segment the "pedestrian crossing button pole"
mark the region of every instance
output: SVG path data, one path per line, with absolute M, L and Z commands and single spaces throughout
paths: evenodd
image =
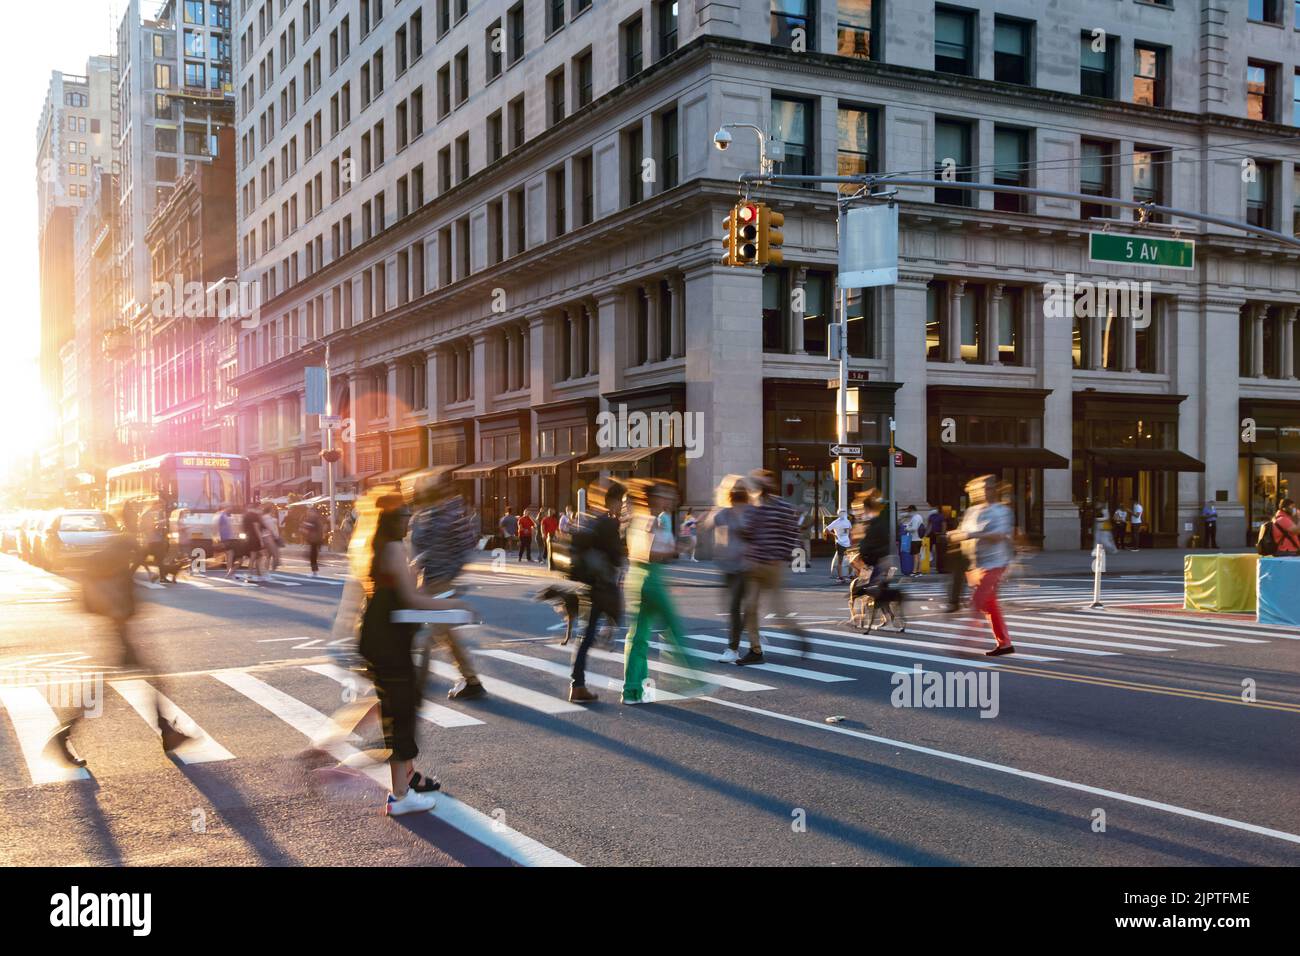
M 1099 541 L 1094 547 L 1092 554 L 1093 559 L 1092 566 L 1094 577 L 1093 599 L 1090 605 L 1090 609 L 1104 609 L 1104 605 L 1101 600 L 1101 575 L 1106 569 L 1106 551 Z

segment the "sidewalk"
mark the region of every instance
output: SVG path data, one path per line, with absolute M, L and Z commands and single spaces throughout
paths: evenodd
M 1107 555 L 1105 578 L 1117 576 L 1183 576 L 1183 558 L 1190 554 L 1229 553 L 1209 550 L 1153 549 L 1137 552 L 1121 552 Z M 1019 577 L 1091 577 L 1091 552 L 1071 550 L 1029 553 L 1020 559 Z M 710 562 L 702 561 L 697 564 L 679 561 L 667 566 L 667 577 L 674 586 L 722 586 L 722 575 Z M 820 588 L 829 586 L 829 557 L 818 557 L 810 561 L 806 572 L 787 575 L 787 586 L 795 588 Z M 541 578 L 557 577 L 540 564 L 519 563 L 511 556 L 500 569 L 501 573 Z M 466 567 L 467 571 L 490 573 L 496 570 L 491 559 L 478 554 Z

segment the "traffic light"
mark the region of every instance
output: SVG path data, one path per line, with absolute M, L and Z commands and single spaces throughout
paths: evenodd
M 724 222 L 724 235 L 723 239 L 724 255 L 721 263 L 727 266 L 747 265 L 754 261 L 757 254 L 758 224 L 759 205 L 748 202 L 741 202 L 733 208 L 730 215 Z
M 764 204 L 759 204 L 757 263 L 761 265 L 780 265 L 783 261 L 783 255 L 780 248 L 783 243 L 783 234 L 776 228 L 784 225 L 784 215 L 772 210 Z

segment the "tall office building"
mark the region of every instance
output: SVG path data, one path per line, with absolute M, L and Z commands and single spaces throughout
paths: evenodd
M 207 164 L 216 155 L 219 131 L 232 123 L 233 92 L 230 61 L 230 4 L 213 0 L 165 0 L 152 18 L 143 17 L 140 0 L 130 0 L 118 30 L 119 98 L 122 119 L 117 148 L 119 162 L 117 244 L 119 314 L 128 342 L 122 350 L 123 403 L 118 432 L 130 458 L 143 455 L 149 446 L 161 405 L 155 390 L 157 358 L 153 338 L 152 262 L 145 235 L 158 209 L 167 202 L 177 182 L 197 164 Z
M 908 173 L 1088 194 L 1098 202 L 901 186 L 899 283 L 848 296 L 848 352 L 865 376 L 851 430 L 868 459 L 857 487 L 885 483 L 890 420 L 900 452 L 891 494 L 902 504 L 963 506 L 963 480 L 991 470 L 1008 482 L 1020 527 L 1049 549 L 1088 546 L 1097 504 L 1141 499 L 1152 545 L 1185 544 L 1207 499 L 1217 502 L 1221 540 L 1239 544 L 1278 495 L 1300 484 L 1300 343 L 1295 335 L 1300 268 L 1295 249 L 1232 228 L 1155 217 L 1139 234 L 1197 241 L 1191 270 L 1091 262 L 1089 231 L 1133 232 L 1132 211 L 1104 203 L 1105 195 L 1204 212 L 1295 234 L 1300 217 L 1295 5 L 1274 0 L 1091 4 L 1045 8 L 1027 0 L 948 5 L 910 0 L 693 0 L 498 0 L 239 2 L 236 20 L 241 279 L 263 289 L 260 325 L 240 332 L 240 440 L 266 493 L 311 489 L 321 430 L 303 404 L 303 369 L 331 357 L 333 411 L 348 420 L 343 471 L 357 488 L 418 465 L 446 466 L 473 498 L 488 529 L 506 505 L 562 507 L 596 473 L 655 474 L 679 480 L 688 505 L 707 506 L 721 477 L 764 465 L 780 475 L 782 493 L 823 521 L 836 504 L 828 443 L 836 438 L 825 341 L 835 311 L 837 187 L 770 186 L 752 192 L 786 215 L 784 262 L 763 269 L 720 264 L 720 225 L 738 196 L 737 174 L 758 169 L 757 141 L 739 127 L 727 152 L 711 145 L 722 123 L 758 125 L 783 146 L 777 171 L 791 174 Z M 1068 282 L 1151 281 L 1144 310 L 1054 308 Z M 601 433 L 599 412 L 674 412 L 677 429 L 649 444 Z
M 55 409 L 59 424 L 42 454 L 43 465 L 50 468 L 73 467 L 77 451 L 76 404 L 71 392 L 75 385 L 64 388 L 65 352 L 74 335 L 75 291 L 74 220 L 90 191 L 96 166 L 111 167 L 116 115 L 114 96 L 115 64 L 111 56 L 91 56 L 83 76 L 53 71 L 37 131 L 36 178 L 38 204 L 37 236 L 41 291 L 41 328 L 40 371 L 45 400 Z M 69 426 L 67 436 L 62 434 L 65 421 Z

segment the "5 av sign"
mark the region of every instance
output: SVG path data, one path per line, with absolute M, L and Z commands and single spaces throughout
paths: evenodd
M 1093 232 L 1089 234 L 1089 261 L 1139 265 L 1165 268 L 1194 269 L 1195 245 L 1194 240 L 1156 238 L 1149 236 L 1126 235 L 1113 233 Z

